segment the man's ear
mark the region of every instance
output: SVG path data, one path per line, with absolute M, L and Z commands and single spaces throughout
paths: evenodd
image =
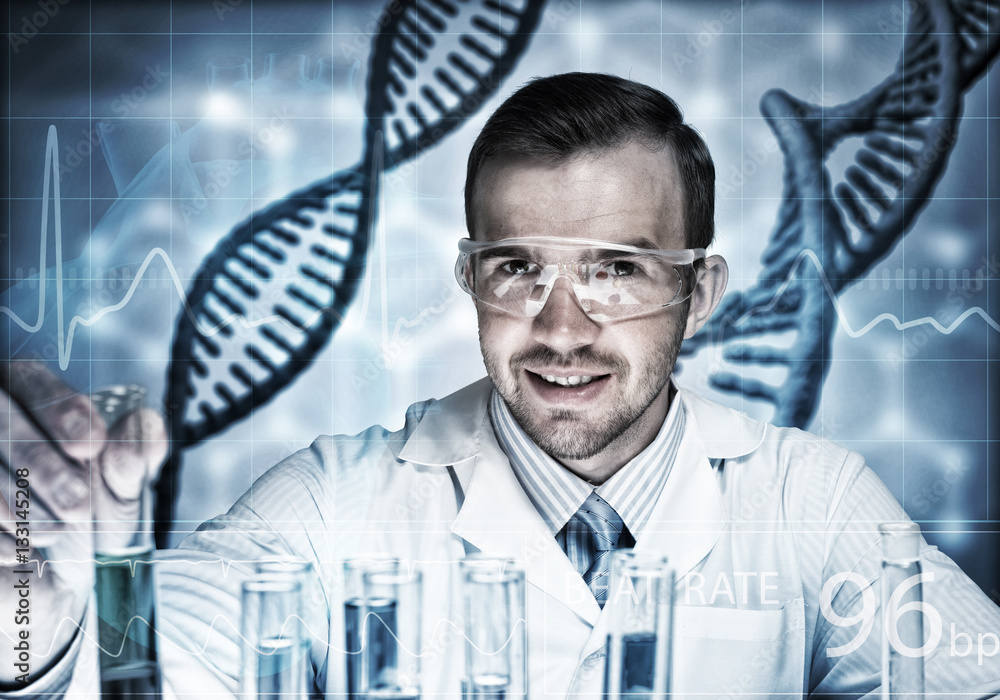
M 723 257 L 715 254 L 705 259 L 703 269 L 691 298 L 684 338 L 690 338 L 706 323 L 720 302 L 726 289 L 729 273 L 727 264 Z

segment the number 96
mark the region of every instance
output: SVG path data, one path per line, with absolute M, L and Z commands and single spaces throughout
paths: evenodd
M 942 635 L 943 625 L 939 612 L 932 606 L 922 601 L 913 601 L 899 605 L 906 592 L 916 585 L 933 580 L 934 572 L 924 572 L 905 579 L 892 593 L 886 605 L 884 621 L 889 643 L 898 654 L 913 658 L 923 656 L 936 647 Z M 820 609 L 827 621 L 839 627 L 851 627 L 860 624 L 857 635 L 844 645 L 828 648 L 827 657 L 840 657 L 856 650 L 866 641 L 873 627 L 878 607 L 875 594 L 867 579 L 855 572 L 839 572 L 826 581 L 820 593 Z M 926 617 L 929 628 L 927 640 L 921 647 L 910 647 L 899 637 L 898 622 L 901 616 L 911 612 L 921 613 Z M 854 615 L 843 616 L 833 610 L 832 601 L 835 589 L 842 583 L 850 582 L 859 588 L 862 598 L 862 609 Z

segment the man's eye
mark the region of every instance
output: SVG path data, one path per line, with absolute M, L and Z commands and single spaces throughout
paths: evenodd
M 632 276 L 638 272 L 636 264 L 628 261 L 614 261 L 607 265 L 608 270 L 612 276 L 623 277 Z
M 533 263 L 525 260 L 509 260 L 501 265 L 500 269 L 509 274 L 516 275 L 522 275 L 534 271 L 535 267 Z

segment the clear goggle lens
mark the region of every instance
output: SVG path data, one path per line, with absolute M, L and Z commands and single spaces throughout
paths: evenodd
M 695 262 L 706 257 L 703 249 L 672 251 L 652 250 L 594 240 L 539 237 L 523 237 L 486 242 L 463 239 L 459 245 L 460 253 L 456 266 L 456 276 L 463 289 L 481 302 L 518 316 L 535 317 L 543 308 L 556 282 L 563 277 L 571 284 L 581 307 L 589 317 L 597 321 L 609 321 L 638 316 L 681 303 L 691 296 L 698 280 Z

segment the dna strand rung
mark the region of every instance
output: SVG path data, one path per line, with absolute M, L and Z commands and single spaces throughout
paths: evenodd
M 171 364 L 171 390 L 182 387 L 183 397 L 171 396 L 176 405 L 188 408 L 174 437 L 186 443 L 197 442 L 250 412 L 258 404 L 251 395 L 279 391 L 294 375 L 294 362 L 315 352 L 328 331 L 341 321 L 363 268 L 371 213 L 360 204 L 369 197 L 367 179 L 355 173 L 346 173 L 275 203 L 235 230 L 205 262 L 187 302 L 191 312 L 180 317 Z M 221 361 L 227 365 L 227 373 L 212 373 L 209 367 Z
M 963 79 L 961 87 L 967 89 L 986 68 L 996 55 L 998 36 L 998 27 L 1000 27 L 1000 5 L 991 0 L 951 0 L 950 4 L 955 21 L 955 30 L 960 42 L 959 57 L 961 68 L 960 74 Z
M 708 378 L 717 390 L 764 400 L 774 406 L 773 423 L 805 427 L 814 415 L 832 355 L 832 339 L 837 315 L 833 299 L 886 255 L 912 227 L 929 200 L 945 168 L 956 139 L 964 92 L 979 78 L 997 54 L 1000 10 L 986 2 L 931 0 L 917 6 L 909 21 L 899 62 L 893 74 L 869 92 L 846 104 L 824 107 L 799 100 L 782 90 L 769 90 L 761 99 L 761 111 L 777 139 L 784 157 L 783 193 L 775 227 L 761 256 L 762 269 L 751 288 L 727 295 L 713 319 L 681 349 L 687 355 L 706 345 L 722 349 L 721 359 L 749 366 L 784 369 L 784 377 L 775 384 L 723 370 Z M 827 162 L 836 148 L 853 136 L 862 140 L 850 163 L 832 178 Z
M 436 2 L 410 3 L 393 17 L 376 40 L 371 71 L 385 74 L 387 90 L 368 92 L 366 112 L 377 128 L 381 128 L 385 139 L 386 167 L 390 168 L 440 140 L 481 106 L 482 102 L 497 90 L 499 77 L 509 72 L 513 62 L 523 51 L 538 20 L 543 3 L 538 1 L 498 2 L 491 0 L 440 0 Z

